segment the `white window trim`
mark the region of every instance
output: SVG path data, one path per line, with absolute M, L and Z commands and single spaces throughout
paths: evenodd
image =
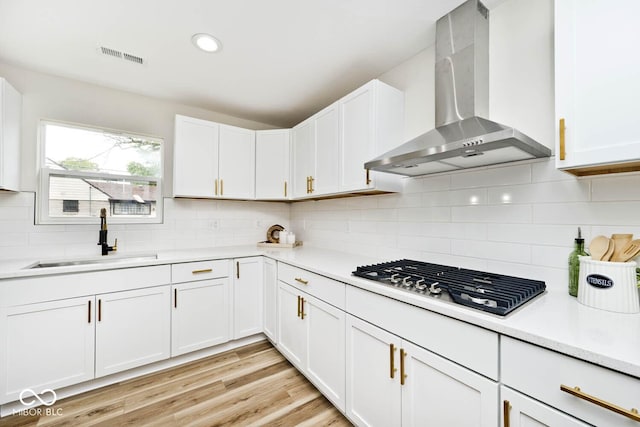
M 59 170 L 45 167 L 44 126 L 48 124 L 53 124 L 95 131 L 99 130 L 122 135 L 136 137 L 142 137 L 161 142 L 164 150 L 164 141 L 160 138 L 141 134 L 137 134 L 104 128 L 94 127 L 52 120 L 41 120 L 38 134 L 39 156 L 38 170 L 39 178 L 38 192 L 36 198 L 36 224 L 94 224 L 99 223 L 99 217 L 78 217 L 74 216 L 56 217 L 49 217 L 49 184 L 51 175 L 64 177 L 112 180 L 142 181 L 156 183 L 158 197 L 156 201 L 156 214 L 154 218 L 148 217 L 144 218 L 109 216 L 108 220 L 109 224 L 156 224 L 163 223 L 163 213 L 164 199 L 162 191 L 162 185 L 163 177 L 123 175 L 84 171 Z M 164 155 L 161 155 L 160 170 L 164 171 Z

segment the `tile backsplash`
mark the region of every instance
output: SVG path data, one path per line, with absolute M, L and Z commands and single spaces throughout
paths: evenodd
M 164 224 L 109 225 L 109 242 L 118 237 L 119 253 L 197 248 L 251 244 L 265 239 L 268 227 L 277 223 L 287 227 L 289 223 L 289 205 L 282 203 L 178 199 L 164 198 Z M 50 258 L 74 256 L 100 256 L 100 249 L 97 245 L 99 224 L 98 218 L 95 225 L 34 225 L 34 193 L 29 192 L 15 193 L 0 193 L 0 260 L 26 258 Z
M 404 179 L 404 193 L 296 203 L 291 206 L 291 224 L 306 245 L 344 250 L 385 259 L 410 258 L 545 280 L 548 287 L 565 289 L 568 258 L 579 225 L 588 244 L 593 235 L 628 232 L 640 237 L 640 174 L 612 175 L 579 179 L 555 169 L 554 158 L 423 177 Z
M 305 246 L 323 247 L 386 259 L 411 258 L 545 280 L 550 288 L 564 289 L 566 285 L 566 263 L 579 225 L 588 244 L 593 235 L 627 232 L 640 237 L 640 173 L 579 178 L 557 171 L 552 158 L 438 175 L 405 179 L 403 193 L 291 203 L 198 200 L 165 198 L 164 224 L 111 225 L 109 239 L 117 238 L 121 253 L 251 244 L 264 240 L 267 228 L 277 223 L 293 230 Z M 30 192 L 16 193 L 0 193 L 0 259 L 33 258 L 99 255 L 97 225 L 34 225 L 34 194 Z

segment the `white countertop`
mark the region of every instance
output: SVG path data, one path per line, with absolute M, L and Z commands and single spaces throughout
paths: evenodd
M 578 303 L 576 299 L 563 292 L 548 292 L 505 317 L 497 316 L 447 302 L 414 294 L 351 275 L 355 267 L 391 260 L 372 258 L 329 250 L 307 247 L 300 247 L 293 249 L 265 249 L 252 246 L 239 246 L 205 249 L 159 252 L 157 259 L 145 260 L 124 258 L 119 262 L 36 269 L 24 269 L 37 260 L 7 261 L 0 262 L 0 279 L 5 279 L 133 267 L 213 259 L 231 258 L 263 255 L 363 289 L 371 291 L 509 336 L 535 344 L 636 377 L 640 379 L 640 314 L 618 314 L 588 307 Z M 141 256 L 149 254 L 128 254 L 125 256 Z

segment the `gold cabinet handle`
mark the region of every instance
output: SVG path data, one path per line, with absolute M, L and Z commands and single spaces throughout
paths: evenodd
M 367 186 L 371 184 L 370 174 L 370 170 L 368 169 L 366 169 L 366 184 Z
M 223 179 L 220 179 L 220 195 L 223 196 L 224 194 L 224 183 Z
M 208 273 L 212 272 L 212 269 L 210 267 L 209 269 L 205 269 L 195 270 L 192 271 L 192 274 L 197 274 Z
M 177 288 L 174 288 L 174 308 L 177 308 Z
M 91 300 L 89 300 L 88 303 L 88 323 L 91 323 Z
M 564 117 L 559 120 L 559 152 L 560 150 L 559 156 L 560 160 L 565 160 L 566 154 L 565 130 L 566 131 L 565 121 Z
M 629 410 L 608 402 L 596 397 L 583 392 L 579 387 L 571 387 L 561 384 L 560 389 L 565 392 L 611 411 L 619 414 L 636 421 L 640 421 L 640 415 L 637 408 L 632 408 Z
M 404 349 L 400 348 L 400 381 L 401 385 L 405 385 L 405 379 L 408 377 L 405 373 L 405 357 L 407 354 Z
M 397 370 L 395 367 L 394 358 L 394 354 L 396 349 L 394 344 L 392 342 L 390 345 L 389 343 L 390 357 L 390 377 L 391 379 L 395 378 L 395 373 Z
M 98 302 L 98 319 L 97 319 L 99 323 L 101 320 L 101 305 L 102 307 L 101 299 L 99 299 Z
M 305 317 L 304 308 L 305 299 L 302 297 L 300 298 L 301 302 L 300 316 L 303 321 Z
M 240 268 L 239 261 L 237 261 L 236 264 L 236 276 L 238 280 L 240 277 Z
M 315 179 L 311 176 L 310 179 L 310 193 L 313 193 L 314 192 L 314 188 L 313 183 Z
M 306 193 L 309 194 L 310 192 L 310 178 L 308 175 L 306 178 Z
M 307 285 L 309 283 L 308 280 L 305 280 L 301 278 L 297 277 L 296 276 L 295 281 L 296 281 L 302 284 Z
M 503 404 L 503 427 L 510 427 L 510 412 L 511 406 L 509 401 L 504 399 Z
M 297 296 L 297 317 L 300 317 L 301 313 L 301 297 L 299 296 Z
M 284 197 L 287 197 L 287 181 L 284 181 Z
M 215 179 L 215 194 L 217 197 L 218 193 L 218 179 Z

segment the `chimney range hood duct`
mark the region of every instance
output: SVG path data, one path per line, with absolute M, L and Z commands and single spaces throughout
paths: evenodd
M 549 149 L 515 129 L 483 118 L 488 116 L 489 72 L 489 36 L 488 11 L 484 5 L 477 0 L 469 0 L 436 22 L 435 92 L 436 110 L 436 128 L 409 141 L 365 164 L 366 169 L 410 176 L 416 176 L 534 158 L 548 157 L 552 154 Z

